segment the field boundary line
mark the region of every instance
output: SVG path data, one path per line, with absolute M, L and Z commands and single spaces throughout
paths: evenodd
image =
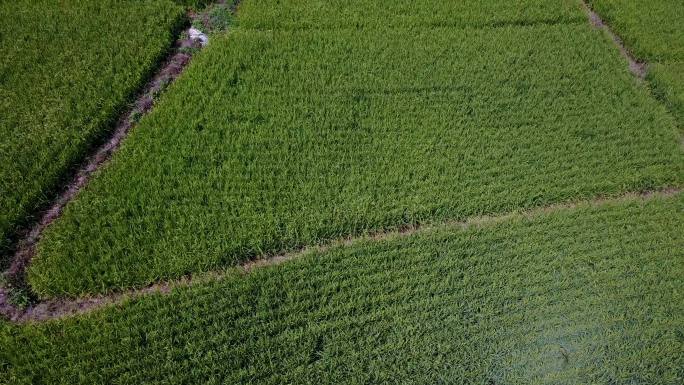
M 110 305 L 119 304 L 126 300 L 153 293 L 169 293 L 173 288 L 219 280 L 238 270 L 246 274 L 255 269 L 280 264 L 316 252 L 323 252 L 334 247 L 351 245 L 365 240 L 376 241 L 423 232 L 433 228 L 466 228 L 497 223 L 519 217 L 532 217 L 544 213 L 587 205 L 592 206 L 632 200 L 646 200 L 656 197 L 674 196 L 682 191 L 678 186 L 655 191 L 637 193 L 633 192 L 609 197 L 600 197 L 492 215 L 475 216 L 459 221 L 448 220 L 409 226 L 393 230 L 373 232 L 334 240 L 313 246 L 308 246 L 286 253 L 265 256 L 240 265 L 153 283 L 145 287 L 119 291 L 108 294 L 70 298 L 57 298 L 34 302 L 25 307 L 17 307 L 12 299 L 12 287 L 17 288 L 27 295 L 31 295 L 26 281 L 26 269 L 35 253 L 35 248 L 45 229 L 61 215 L 63 209 L 86 186 L 92 175 L 108 162 L 141 116 L 153 109 L 155 95 L 176 79 L 189 63 L 195 48 L 200 48 L 202 40 L 188 28 L 183 34 L 191 37 L 179 38 L 169 56 L 145 87 L 130 109 L 122 115 L 111 137 L 92 154 L 86 160 L 58 198 L 19 242 L 9 268 L 4 275 L 9 285 L 0 284 L 0 316 L 17 323 L 44 321 L 81 314 Z M 582 0 L 581 4 L 587 14 L 590 24 L 610 36 L 624 58 L 628 61 L 629 69 L 638 79 L 645 80 L 647 71 L 647 63 L 639 60 L 628 50 L 623 41 L 586 2 Z M 239 4 L 238 0 L 229 7 L 234 14 Z M 194 48 L 184 53 L 183 48 Z M 193 14 L 193 18 L 202 16 Z M 226 0 L 219 0 L 222 5 Z
M 189 10 L 187 16 L 190 25 L 176 31 L 177 35 L 166 56 L 160 62 L 143 87 L 137 91 L 132 101 L 121 115 L 103 143 L 91 149 L 90 153 L 67 179 L 53 201 L 38 215 L 38 219 L 19 232 L 19 238 L 13 248 L 7 269 L 2 273 L 3 282 L 0 282 L 0 314 L 4 313 L 4 309 L 9 303 L 10 292 L 20 292 L 22 296 L 32 298 L 26 282 L 26 270 L 36 252 L 36 246 L 46 228 L 59 218 L 67 204 L 73 200 L 88 183 L 95 173 L 107 164 L 133 128 L 135 128 L 142 117 L 148 114 L 154 107 L 156 100 L 181 74 L 189 64 L 193 56 L 207 44 L 209 36 L 193 26 L 193 22 L 206 17 L 203 13 Z M 238 0 L 230 6 L 230 12 L 235 12 Z M 217 4 L 225 4 L 225 0 L 219 0 Z
M 609 26 L 597 12 L 593 10 L 586 0 L 582 0 L 581 3 L 584 10 L 592 26 L 605 32 L 612 40 L 617 47 L 622 56 L 628 61 L 628 67 L 631 73 L 641 80 L 645 80 L 648 69 L 648 63 L 640 60 L 630 51 L 624 43 L 623 39 L 616 33 Z
M 676 114 L 666 100 L 655 92 L 654 80 L 649 77 L 649 66 L 654 63 L 657 64 L 660 62 L 650 62 L 646 60 L 642 60 L 632 53 L 630 49 L 625 45 L 624 41 L 609 25 L 587 2 L 587 0 L 581 0 L 582 5 L 592 26 L 603 31 L 609 36 L 617 47 L 621 54 L 628 62 L 628 67 L 630 71 L 639 81 L 647 82 L 649 91 L 652 97 L 666 109 L 668 113 L 674 117 L 676 126 L 680 129 L 681 134 L 682 124 L 676 117 Z M 684 135 L 680 135 L 680 141 L 679 139 L 680 148 L 684 149 Z
M 22 308 L 15 305 L 8 300 L 9 293 L 0 286 L 0 316 L 14 323 L 20 324 L 66 318 L 83 314 L 110 306 L 120 305 L 129 300 L 153 294 L 168 294 L 174 289 L 205 283 L 215 282 L 235 274 L 248 274 L 257 269 L 278 265 L 307 256 L 313 253 L 322 253 L 337 247 L 348 247 L 361 242 L 377 242 L 442 229 L 461 230 L 493 225 L 515 219 L 532 219 L 544 214 L 584 207 L 597 207 L 624 202 L 646 202 L 653 199 L 672 197 L 681 193 L 683 189 L 673 187 L 660 190 L 636 193 L 630 192 L 611 197 L 602 197 L 555 204 L 500 214 L 473 216 L 462 220 L 453 220 L 408 226 L 393 230 L 373 232 L 357 236 L 341 238 L 313 246 L 308 246 L 289 252 L 264 257 L 234 266 L 201 273 L 187 275 L 176 279 L 162 281 L 143 287 L 108 294 L 85 296 L 74 298 L 57 298 L 41 301 Z

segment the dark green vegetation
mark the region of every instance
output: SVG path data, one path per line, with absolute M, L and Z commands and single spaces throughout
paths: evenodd
M 384 241 L 368 241 L 302 257 L 279 266 L 257 269 L 246 275 L 234 271 L 221 281 L 179 289 L 166 296 L 150 296 L 78 318 L 32 325 L 7 327 L 0 337 L 0 376 L 17 383 L 116 384 L 166 383 L 353 384 L 381 383 L 402 384 L 682 384 L 684 373 L 684 194 L 673 197 L 608 204 L 598 208 L 585 206 L 462 229 L 442 227 Z
M 653 85 L 654 91 L 668 106 L 671 111 L 677 118 L 682 129 L 684 129 L 684 61 L 678 63 L 664 64 L 654 64 L 649 67 L 649 79 Z
M 681 184 L 684 164 L 677 131 L 671 116 L 634 80 L 613 45 L 586 23 L 480 28 L 435 27 L 419 29 L 256 30 L 245 28 L 239 13 L 237 30 L 213 40 L 126 142 L 113 161 L 65 211 L 64 216 L 47 231 L 28 274 L 31 287 L 41 296 L 102 292 L 224 266 L 262 255 L 349 235 L 419 223 L 510 210 L 599 195 L 609 195 Z
M 651 62 L 684 61 L 684 3 L 680 0 L 588 0 L 594 10 L 602 16 L 638 58 Z
M 648 78 L 652 85 L 656 95 L 661 98 L 677 118 L 680 127 L 684 129 L 684 2 L 677 0 L 635 0 L 590 0 L 591 4 L 600 15 L 604 17 L 638 58 L 649 62 Z
M 170 1 L 54 0 L 1 1 L 0 4 L 0 134 L 0 253 L 7 247 L 16 228 L 52 197 L 67 171 L 80 162 L 88 149 L 110 130 L 133 93 L 138 90 L 170 46 L 176 31 L 183 21 L 183 9 Z
M 193 27 L 194 27 L 209 34 L 214 33 L 223 33 L 228 30 L 229 26 L 233 23 L 234 15 L 232 10 L 237 0 L 215 3 L 214 3 L 202 8 L 201 15 L 196 16 L 193 20 Z

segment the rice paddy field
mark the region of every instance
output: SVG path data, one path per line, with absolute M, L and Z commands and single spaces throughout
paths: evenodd
M 17 227 L 27 223 L 36 211 L 52 199 L 69 170 L 75 167 L 94 144 L 102 142 L 131 98 L 163 58 L 183 20 L 183 8 L 168 0 L 135 1 L 89 0 L 19 0 L 0 2 L 0 118 L 0 242 L 0 252 L 6 251 L 15 235 Z
M 684 13 L 678 0 L 631 1 L 627 0 L 589 0 L 588 2 L 611 26 L 625 42 L 632 52 L 638 57 L 651 63 L 657 62 L 684 61 L 684 35 L 682 31 L 682 23 L 684 23 Z
M 458 219 L 485 213 L 499 213 L 574 199 L 675 186 L 682 180 L 683 160 L 674 119 L 631 75 L 609 41 L 585 22 L 487 28 L 441 27 L 418 29 L 257 30 L 243 27 L 238 12 L 238 24 L 229 34 L 215 39 L 133 133 L 111 163 L 65 211 L 64 215 L 46 232 L 27 276 L 33 290 L 41 296 L 76 295 L 142 285 L 347 236 L 446 219 Z
M 632 1 L 590 0 L 591 5 L 608 20 L 636 57 L 649 63 L 648 76 L 657 97 L 661 98 L 677 118 L 681 129 L 684 125 L 684 26 L 684 8 L 678 0 Z
M 187 24 L 184 12 L 197 20 L 220 16 L 230 28 L 209 35 L 209 42 L 132 129 L 118 150 L 42 233 L 18 289 L 0 281 L 0 310 L 23 306 L 25 319 L 0 319 L 0 384 L 138 384 L 197 383 L 220 384 L 684 384 L 684 134 L 683 4 L 676 1 L 533 0 L 505 1 L 244 0 L 201 13 L 208 1 L 127 1 L 119 2 L 43 2 L 1 4 L 0 14 L 19 20 L 0 28 L 18 29 L 31 49 L 24 49 L 3 29 L 0 44 L 8 49 L 0 67 L 1 125 L 0 153 L 12 166 L 1 171 L 4 247 L 10 249 L 21 226 L 28 223 L 119 116 Z M 612 37 L 589 22 L 586 6 L 598 13 L 646 69 L 644 79 L 634 76 Z M 72 31 L 79 24 L 84 37 L 49 39 L 57 31 Z M 21 293 L 22 303 L 3 300 L 7 293 Z M 72 303 L 85 305 L 73 314 L 62 310 Z M 48 309 L 54 316 L 38 317 L 38 309 Z
M 598 207 L 583 206 L 531 217 L 517 216 L 495 223 L 484 222 L 466 229 L 444 226 L 412 235 L 376 241 L 369 240 L 321 253 L 312 253 L 279 266 L 256 269 L 250 273 L 230 272 L 220 281 L 175 290 L 171 294 L 150 296 L 80 318 L 9 328 L 0 341 L 8 349 L 6 377 L 28 383 L 267 383 L 365 383 L 558 384 L 617 383 L 678 384 L 684 374 L 683 338 L 684 306 L 681 289 L 684 282 L 684 195 L 669 198 L 626 202 Z
M 664 64 L 657 63 L 651 66 L 649 70 L 649 80 L 652 82 L 655 94 L 662 99 L 671 110 L 673 114 L 677 119 L 680 127 L 684 127 L 684 61 L 674 63 Z

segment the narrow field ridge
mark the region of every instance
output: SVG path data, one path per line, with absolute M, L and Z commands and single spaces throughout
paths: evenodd
M 128 110 L 119 118 L 118 123 L 107 141 L 95 150 L 85 161 L 68 184 L 64 187 L 63 191 L 42 215 L 37 223 L 29 229 L 18 243 L 10 265 L 5 274 L 8 281 L 15 287 L 24 287 L 25 270 L 35 253 L 35 247 L 45 229 L 60 216 L 64 207 L 78 195 L 79 191 L 83 189 L 93 174 L 105 164 L 119 147 L 126 136 L 143 115 L 147 114 L 153 107 L 155 97 L 180 75 L 189 63 L 195 51 L 203 46 L 198 36 L 191 36 L 189 28 L 185 30 L 176 41 L 168 57 L 144 88 L 140 91 L 139 95 Z M 4 292 L 0 292 L 0 307 L 4 307 L 6 301 Z
M 460 221 L 453 221 L 408 227 L 397 230 L 367 234 L 362 236 L 339 239 L 325 244 L 304 248 L 299 250 L 247 262 L 236 268 L 245 274 L 255 269 L 277 265 L 308 255 L 313 252 L 324 252 L 335 247 L 347 247 L 364 240 L 380 241 L 397 237 L 404 237 L 438 228 L 451 228 L 460 229 L 491 225 L 516 218 L 531 218 L 541 214 L 584 206 L 592 207 L 629 201 L 647 201 L 654 198 L 664 198 L 679 194 L 682 190 L 678 188 L 668 188 L 663 190 L 638 193 L 629 193 L 610 198 L 603 197 L 589 200 L 558 204 L 526 210 L 521 210 L 499 215 L 486 215 L 473 217 Z M 7 290 L 0 288 L 0 316 L 16 323 L 38 322 L 74 316 L 105 307 L 121 303 L 126 300 L 156 293 L 166 294 L 175 288 L 220 280 L 230 273 L 235 271 L 235 267 L 226 269 L 185 276 L 179 279 L 161 282 L 142 288 L 113 293 L 106 295 L 88 296 L 72 299 L 51 299 L 36 303 L 24 308 L 20 308 L 10 303 Z
M 619 50 L 622 56 L 628 61 L 629 69 L 636 77 L 642 80 L 646 77 L 648 67 L 646 63 L 637 59 L 627 48 L 622 40 L 604 21 L 599 14 L 594 11 L 587 3 L 585 0 L 582 1 L 582 6 L 587 14 L 591 25 L 606 32 L 611 38 Z

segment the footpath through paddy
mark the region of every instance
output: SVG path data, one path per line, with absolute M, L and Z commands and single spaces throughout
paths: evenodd
M 39 0 L 3 1 L 0 5 L 0 89 L 0 266 L 6 267 L 6 255 L 10 253 L 20 236 L 21 229 L 36 221 L 40 210 L 51 204 L 61 187 L 94 146 L 106 142 L 129 102 L 145 84 L 167 53 L 185 20 L 182 8 L 170 0 L 152 0 L 143 2 L 102 0 L 63 1 Z
M 680 129 L 684 131 L 684 26 L 684 7 L 679 0 L 629 1 L 620 2 L 601 0 L 589 0 L 588 2 L 610 25 L 624 40 L 627 47 L 638 60 L 642 61 L 649 81 L 656 96 L 663 101 L 677 118 Z

